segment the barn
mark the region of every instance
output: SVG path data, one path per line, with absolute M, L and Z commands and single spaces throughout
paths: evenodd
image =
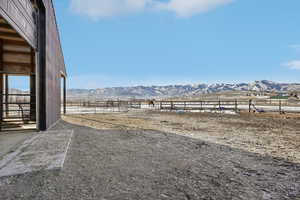
M 34 127 L 39 130 L 46 130 L 58 121 L 61 116 L 61 112 L 65 110 L 66 100 L 66 79 L 67 75 L 60 40 L 53 3 L 53 0 L 0 0 L 0 97 L 0 130 L 13 129 L 24 127 Z M 28 82 L 29 87 L 28 91 L 15 91 L 10 87 L 13 77 L 25 77 Z M 64 110 L 60 107 L 64 104 Z

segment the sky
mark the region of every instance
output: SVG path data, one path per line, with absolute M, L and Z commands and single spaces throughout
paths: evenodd
M 270 80 L 280 82 L 300 82 L 300 0 L 295 0 L 54 0 L 62 45 L 69 77 L 68 82 L 68 88 L 81 88 L 85 89 L 94 88 L 145 85 L 192 84 L 199 83 L 226 83 L 249 82 L 256 80 Z

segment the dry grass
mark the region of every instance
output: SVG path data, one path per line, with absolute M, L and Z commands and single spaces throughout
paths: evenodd
M 128 113 L 97 114 L 85 115 L 75 115 L 65 116 L 64 119 L 68 122 L 91 127 L 98 129 L 116 130 L 123 129 L 129 130 L 136 129 L 148 129 L 174 133 L 186 136 L 229 146 L 264 155 L 268 155 L 285 159 L 296 163 L 300 163 L 300 122 L 298 116 L 269 114 L 264 115 L 260 114 L 249 115 L 247 112 L 240 115 L 231 115 L 204 113 L 180 113 L 154 112 L 130 112 Z

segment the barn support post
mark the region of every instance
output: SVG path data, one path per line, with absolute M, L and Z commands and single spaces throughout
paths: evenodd
M 4 100 L 5 104 L 5 116 L 8 117 L 9 115 L 9 76 L 7 75 L 5 75 L 5 102 Z
M 66 78 L 67 77 L 63 76 L 63 113 L 65 116 L 67 112 L 66 108 L 67 104 L 67 99 L 66 94 L 67 96 L 66 92 L 67 94 L 66 83 Z
M 3 113 L 4 115 L 3 108 L 4 107 L 3 104 L 4 104 L 3 99 L 3 95 L 4 97 L 3 92 L 3 81 L 4 83 L 3 75 L 4 74 L 0 73 L 0 98 L 1 96 L 0 101 L 0 112 L 1 110 L 0 117 L 0 131 L 2 130 L 3 118 Z
M 0 131 L 2 130 L 3 118 L 3 72 L 2 74 L 3 68 L 3 41 L 4 40 L 0 39 L 0 72 L 1 70 L 0 75 Z
M 36 95 L 37 123 L 37 128 L 42 131 L 46 130 L 47 129 L 46 114 L 46 103 L 47 105 L 46 98 L 46 44 L 46 10 L 44 6 L 42 1 L 38 1 L 38 34 L 38 50 L 36 54 Z
M 36 83 L 35 66 L 35 51 L 32 47 L 31 49 L 31 67 L 30 84 L 30 120 L 32 121 L 36 121 Z
M 32 121 L 36 121 L 36 77 L 35 75 L 31 75 L 30 78 L 30 120 Z

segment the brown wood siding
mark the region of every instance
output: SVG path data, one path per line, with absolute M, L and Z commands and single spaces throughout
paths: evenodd
M 34 9 L 30 1 L 28 0 L 0 0 L 0 15 L 1 15 L 12 25 L 14 29 L 18 31 L 21 36 L 34 48 L 36 48 L 37 44 L 36 35 L 36 29 L 35 20 Z
M 63 55 L 60 42 L 59 34 L 56 21 L 55 13 L 52 0 L 43 0 L 46 10 L 46 20 L 47 18 L 46 27 L 46 37 L 47 35 L 46 42 L 47 43 L 46 50 L 46 124 L 47 128 L 60 119 L 61 109 L 61 72 L 66 73 Z

